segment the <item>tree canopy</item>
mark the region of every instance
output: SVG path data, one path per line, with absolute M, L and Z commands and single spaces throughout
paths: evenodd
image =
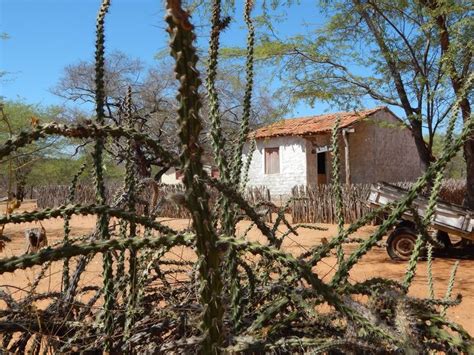
M 449 85 L 437 29 L 431 25 L 431 17 L 423 5 L 415 1 L 354 0 L 322 2 L 320 9 L 328 20 L 322 27 L 308 26 L 306 33 L 283 39 L 275 34 L 276 26 L 262 35 L 255 51 L 256 57 L 266 63 L 270 62 L 278 68 L 279 79 L 284 85 L 283 90 L 290 91 L 295 101 L 304 100 L 312 104 L 318 101 L 324 101 L 350 108 L 363 106 L 370 102 L 387 105 L 396 108 L 412 131 L 421 158 L 426 165 L 432 160 L 433 136 L 442 129 L 454 101 L 455 94 Z M 449 7 L 449 22 L 456 32 L 456 65 L 463 65 L 463 72 L 472 65 L 470 61 L 471 52 L 467 33 L 472 30 L 472 22 L 469 18 L 469 3 L 458 0 L 455 6 Z M 229 58 L 241 56 L 244 50 L 238 48 L 226 48 L 223 53 Z
M 311 104 L 323 101 L 350 109 L 362 106 L 380 104 L 387 105 L 400 114 L 413 135 L 419 156 L 425 168 L 436 159 L 435 142 L 437 135 L 443 134 L 449 115 L 456 100 L 461 100 L 460 110 L 463 120 L 459 122 L 460 127 L 471 115 L 472 81 L 468 79 L 473 70 L 474 36 L 474 8 L 471 1 L 458 0 L 440 1 L 423 0 L 417 1 L 391 0 L 320 1 L 319 9 L 327 20 L 322 26 L 308 25 L 303 33 L 287 38 L 280 38 L 277 27 L 269 16 L 261 22 L 268 28 L 260 37 L 255 50 L 256 58 L 267 67 L 271 64 L 278 70 L 274 71 L 283 85 L 281 90 L 289 93 L 295 102 L 303 100 Z M 469 139 L 464 146 L 468 192 L 466 198 L 466 204 L 474 208 L 474 139 Z M 240 47 L 224 48 L 223 53 L 228 58 L 240 57 L 245 53 Z M 273 1 L 272 6 L 293 5 L 294 1 Z
M 82 150 L 76 150 L 76 141 L 55 137 L 38 140 L 30 145 L 20 149 L 0 162 L 0 188 L 6 193 L 14 194 L 17 198 L 22 199 L 27 192 L 27 187 L 51 184 L 69 184 L 73 176 L 79 169 L 81 165 L 89 160 L 89 166 L 92 166 L 90 159 Z M 64 122 L 69 120 L 69 113 L 62 108 L 54 106 L 45 106 L 28 104 L 22 101 L 6 101 L 1 103 L 0 120 L 0 144 L 28 128 L 33 128 L 37 125 L 52 122 Z M 120 170 L 108 157 L 105 161 L 107 179 L 120 176 Z M 84 179 L 90 178 L 90 172 L 86 171 L 83 176 Z M 4 197 L 2 192 L 0 197 Z

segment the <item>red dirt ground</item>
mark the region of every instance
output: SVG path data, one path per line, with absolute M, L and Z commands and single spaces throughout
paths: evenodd
M 452 320 L 462 325 L 470 334 L 474 334 L 474 265 L 474 260 L 460 260 L 460 265 L 458 270 L 453 292 L 453 296 L 459 293 L 464 297 L 461 305 L 450 309 L 448 313 Z M 383 248 L 374 248 L 355 266 L 350 275 L 350 281 L 361 281 L 374 277 L 385 277 L 397 280 L 402 280 L 406 267 L 406 262 L 395 262 L 390 259 Z M 283 244 L 284 249 L 292 254 L 297 255 L 309 248 L 322 242 L 323 238 L 330 239 L 335 233 L 336 225 L 318 224 L 328 231 L 299 230 L 299 236 L 289 236 Z M 5 289 L 19 297 L 33 280 L 40 267 L 38 266 L 28 269 L 0 275 L 0 289 Z M 23 231 L 28 227 L 37 226 L 34 222 L 16 225 L 7 225 L 4 234 L 11 238 L 12 242 L 7 243 L 5 250 L 0 254 L 1 258 L 22 254 L 25 250 Z M 445 258 L 436 258 L 433 262 L 433 272 L 437 297 L 443 297 L 446 289 L 452 267 L 456 260 Z M 410 291 L 411 295 L 424 297 L 428 296 L 426 261 L 419 261 L 417 273 Z M 99 254 L 88 267 L 82 278 L 82 285 L 101 284 L 102 261 Z M 74 216 L 71 221 L 72 237 L 86 234 L 94 228 L 95 222 L 95 217 Z M 53 263 L 47 274 L 51 276 L 41 283 L 38 291 L 57 290 L 60 284 L 61 276 L 61 263 Z M 63 232 L 63 220 L 58 218 L 42 222 L 47 232 L 50 245 L 62 238 Z M 327 257 L 316 268 L 317 274 L 327 282 L 334 272 L 333 267 L 336 262 L 335 257 Z M 167 219 L 162 219 L 163 222 L 177 229 L 189 227 L 189 220 Z M 194 259 L 193 251 L 183 248 L 175 248 L 173 252 L 175 258 Z M 365 226 L 351 237 L 367 238 L 375 227 L 371 226 Z M 248 235 L 249 240 L 264 242 L 264 239 L 257 229 L 253 228 Z M 242 221 L 238 226 L 238 232 L 242 233 L 249 225 L 249 221 Z M 347 254 L 356 248 L 357 244 L 349 244 L 343 248 Z M 0 206 L 0 215 L 4 212 L 4 206 Z M 32 206 L 23 206 L 28 210 Z M 0 302 L 0 309 L 4 305 Z M 287 230 L 282 227 L 281 231 Z

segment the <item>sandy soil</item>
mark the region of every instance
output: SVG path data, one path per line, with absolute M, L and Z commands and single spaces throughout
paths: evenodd
M 474 261 L 461 259 L 452 295 L 461 293 L 463 297 L 462 304 L 448 311 L 452 320 L 461 324 L 469 333 L 474 334 L 474 269 Z M 361 281 L 374 277 L 385 277 L 398 280 L 403 278 L 406 268 L 406 262 L 394 262 L 387 255 L 385 249 L 379 248 L 374 248 L 355 266 L 350 275 L 350 281 Z M 318 224 L 328 231 L 300 230 L 298 236 L 289 236 L 283 244 L 284 249 L 292 254 L 297 255 L 312 247 L 321 243 L 324 238 L 330 239 L 335 233 L 336 225 Z M 22 297 L 40 269 L 40 266 L 0 275 L 0 289 L 6 289 L 17 297 Z M 12 239 L 0 255 L 1 258 L 22 254 L 25 250 L 25 240 L 23 235 L 24 229 L 39 225 L 35 223 L 26 223 L 6 226 L 4 234 Z M 448 258 L 436 258 L 433 263 L 433 271 L 436 295 L 440 297 L 444 296 L 452 267 L 456 260 Z M 415 279 L 410 291 L 411 295 L 424 297 L 428 296 L 426 262 L 420 261 Z M 101 285 L 102 260 L 99 254 L 88 267 L 82 278 L 82 285 Z M 92 230 L 95 224 L 95 217 L 74 216 L 71 221 L 72 237 L 86 234 Z M 39 291 L 58 290 L 60 285 L 61 275 L 61 262 L 53 264 L 47 272 L 50 276 L 40 284 Z M 63 232 L 63 220 L 58 218 L 43 222 L 50 245 L 62 238 Z M 324 281 L 328 281 L 334 273 L 335 257 L 329 257 L 322 260 L 316 268 L 318 274 Z M 193 252 L 184 248 L 173 248 L 170 257 L 189 259 L 195 259 Z M 177 229 L 189 227 L 189 221 L 164 218 L 163 222 Z M 365 226 L 351 237 L 367 238 L 375 227 L 371 226 Z M 265 241 L 257 229 L 253 228 L 248 235 L 248 239 L 254 241 Z M 249 221 L 242 221 L 238 226 L 238 232 L 243 233 L 249 226 Z M 347 254 L 356 248 L 356 244 L 348 244 L 344 249 Z M 31 209 L 32 205 L 25 205 L 22 209 Z M 0 205 L 0 214 L 4 212 Z M 0 300 L 0 309 L 3 306 Z M 285 232 L 285 227 L 280 229 Z

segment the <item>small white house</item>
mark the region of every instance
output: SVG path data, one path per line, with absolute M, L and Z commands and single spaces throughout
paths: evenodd
M 173 167 L 172 167 L 166 171 L 162 176 L 161 179 L 161 183 L 164 184 L 169 185 L 182 184 L 182 175 L 178 170 Z
M 249 173 L 249 186 L 267 186 L 273 197 L 290 195 L 292 188 L 297 185 L 312 185 L 330 183 L 332 155 L 331 148 L 331 131 L 339 116 L 340 126 L 339 148 L 341 165 L 341 180 L 346 183 L 371 183 L 379 181 L 395 182 L 415 180 L 422 172 L 422 167 L 411 132 L 399 118 L 386 107 L 377 108 L 355 112 L 345 112 L 283 120 L 253 131 L 250 136 L 256 140 L 256 148 L 253 153 Z M 244 148 L 243 159 L 247 159 L 250 144 L 248 142 Z
M 183 175 L 181 171 L 180 170 L 173 167 L 171 167 L 167 172 L 162 175 L 161 179 L 161 183 L 164 184 L 169 185 L 182 184 Z M 219 172 L 217 168 L 211 165 L 205 164 L 204 163 L 203 168 L 209 175 L 213 177 L 217 177 L 219 176 Z

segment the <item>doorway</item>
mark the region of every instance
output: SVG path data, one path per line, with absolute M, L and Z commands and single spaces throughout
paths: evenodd
M 327 169 L 326 165 L 327 161 L 327 152 L 320 152 L 318 153 L 317 154 L 317 184 L 326 184 L 327 182 Z

